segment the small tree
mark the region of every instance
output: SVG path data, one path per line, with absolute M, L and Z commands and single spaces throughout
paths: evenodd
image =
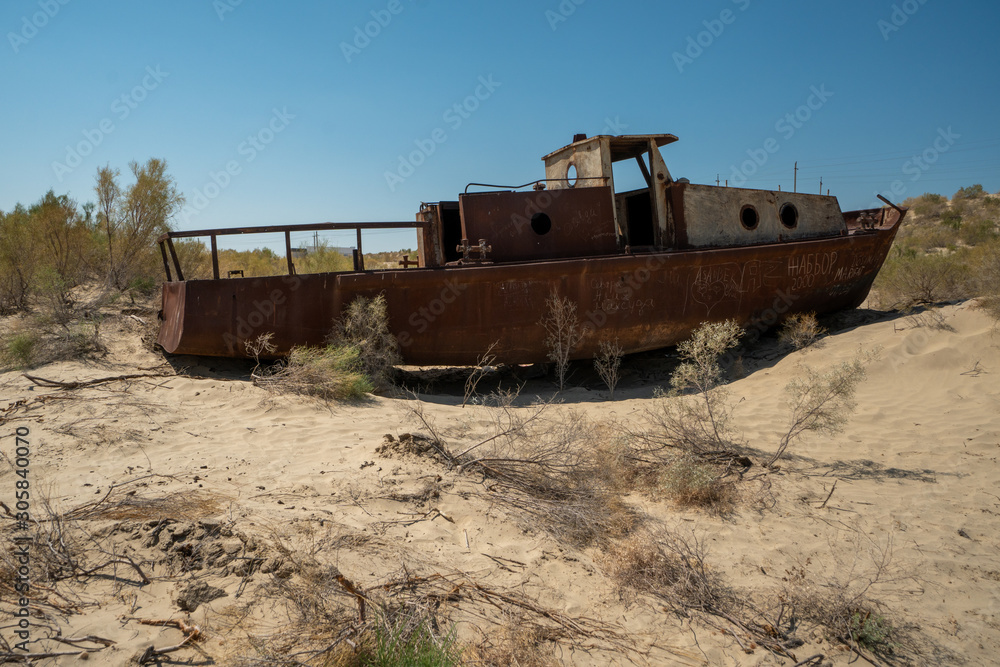
M 601 341 L 599 347 L 599 354 L 594 360 L 595 370 L 609 389 L 609 396 L 613 401 L 613 396 L 615 388 L 620 378 L 620 369 L 623 352 L 623 349 L 616 338 L 614 342 L 608 341 Z
M 547 356 L 555 365 L 560 390 L 565 388 L 565 379 L 571 353 L 583 338 L 583 331 L 578 319 L 576 305 L 567 298 L 561 298 L 554 291 L 546 301 L 547 313 L 540 322 L 547 333 L 545 344 L 549 351 Z
M 783 455 L 791 443 L 807 431 L 815 431 L 828 434 L 835 434 L 842 431 L 850 415 L 854 412 L 856 405 L 854 398 L 857 386 L 866 378 L 866 366 L 879 355 L 877 350 L 869 353 L 859 353 L 853 360 L 841 364 L 826 373 L 818 373 L 806 367 L 804 377 L 795 379 L 786 386 L 791 414 L 788 429 L 781 439 L 777 450 L 764 465 L 769 469 Z
M 169 230 L 169 221 L 182 206 L 185 200 L 177 189 L 173 180 L 166 172 L 166 162 L 152 157 L 144 166 L 134 161 L 128 164 L 136 182 L 124 190 L 117 183 L 119 172 L 107 166 L 98 169 L 95 190 L 98 198 L 97 209 L 97 223 L 107 240 L 108 273 L 107 278 L 108 284 L 125 291 L 133 281 L 151 268 L 155 261 L 153 246 L 156 238 Z
M 722 322 L 705 323 L 693 332 L 692 337 L 676 346 L 683 361 L 673 373 L 671 383 L 674 395 L 689 391 L 697 392 L 701 404 L 700 413 L 703 423 L 710 428 L 711 441 L 723 448 L 729 444 L 728 422 L 731 411 L 726 402 L 727 394 L 722 388 L 723 370 L 719 360 L 725 353 L 737 345 L 744 332 L 733 319 Z

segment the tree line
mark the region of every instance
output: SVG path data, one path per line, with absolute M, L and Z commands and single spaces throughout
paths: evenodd
M 42 295 L 65 299 L 72 289 L 84 283 L 94 282 L 107 292 L 150 291 L 156 284 L 162 269 L 155 239 L 170 229 L 170 221 L 185 202 L 163 159 L 151 158 L 144 165 L 134 161 L 129 164 L 131 183 L 123 184 L 120 170 L 107 166 L 98 168 L 94 190 L 96 201 L 80 204 L 66 195 L 57 195 L 51 190 L 30 207 L 18 203 L 11 212 L 0 211 L 0 316 L 29 309 L 33 298 Z

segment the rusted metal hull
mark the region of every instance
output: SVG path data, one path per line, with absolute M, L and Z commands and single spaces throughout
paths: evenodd
M 546 361 L 545 329 L 539 323 L 546 311 L 546 300 L 553 292 L 574 302 L 586 335 L 572 357 L 593 358 L 602 340 L 617 340 L 627 354 L 676 344 L 703 322 L 733 318 L 748 327 L 765 328 L 796 312 L 826 313 L 858 306 L 865 299 L 891 245 L 903 213 L 891 210 L 882 228 L 868 231 L 856 227 L 857 212 L 845 215 L 851 232 L 843 236 L 736 248 L 679 251 L 435 268 L 211 280 L 165 282 L 159 343 L 170 353 L 233 357 L 246 357 L 245 343 L 271 331 L 278 355 L 297 345 L 321 344 L 346 306 L 358 296 L 386 295 L 391 327 L 406 363 L 421 365 L 470 365 L 495 342 L 499 362 L 529 363 Z

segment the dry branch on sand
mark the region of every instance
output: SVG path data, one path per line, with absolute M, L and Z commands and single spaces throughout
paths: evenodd
M 487 426 L 462 442 L 448 446 L 419 401 L 411 405 L 411 415 L 429 434 L 435 452 L 458 471 L 481 476 L 494 499 L 530 519 L 530 523 L 572 543 L 585 544 L 627 532 L 637 519 L 614 490 L 614 471 L 603 465 L 604 449 L 596 442 L 594 426 L 580 414 L 550 410 L 552 403 L 542 401 L 518 407 L 516 392 L 498 392 L 476 407 L 476 419 Z
M 511 618 L 518 618 L 518 634 L 533 637 L 532 653 L 540 658 L 554 645 L 618 653 L 635 651 L 629 637 L 612 626 L 591 619 L 574 617 L 544 606 L 517 590 L 488 586 L 461 572 L 417 574 L 404 566 L 400 572 L 383 581 L 365 585 L 342 574 L 336 567 L 308 559 L 299 559 L 295 576 L 273 579 L 262 591 L 262 601 L 277 606 L 290 623 L 263 636 L 251 631 L 232 664 L 240 665 L 283 664 L 281 658 L 305 663 L 322 658 L 324 664 L 351 665 L 380 664 L 467 664 L 471 656 L 485 664 L 512 664 L 495 662 L 500 655 L 513 655 L 525 650 L 512 645 L 503 632 Z M 478 629 L 479 639 L 459 641 L 455 631 L 459 625 Z M 431 655 L 438 661 L 415 662 L 415 657 Z M 388 662 L 370 661 L 377 655 L 394 658 Z M 541 660 L 527 664 L 550 664 Z

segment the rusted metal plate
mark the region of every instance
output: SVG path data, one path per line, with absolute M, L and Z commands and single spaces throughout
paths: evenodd
M 488 258 L 498 262 L 577 257 L 612 254 L 618 250 L 611 188 L 602 186 L 576 189 L 562 189 L 525 192 L 497 192 L 466 194 L 459 196 L 464 238 L 473 243 L 484 238 L 493 246 Z
M 553 292 L 574 302 L 586 335 L 572 357 L 593 358 L 602 340 L 618 340 L 627 354 L 676 344 L 704 321 L 733 318 L 750 328 L 764 329 L 794 312 L 830 312 L 859 305 L 864 300 L 896 234 L 901 213 L 879 208 L 870 214 L 886 217 L 880 229 L 857 229 L 845 236 L 738 248 L 665 252 L 507 264 L 166 283 L 163 288 L 163 321 L 158 342 L 169 352 L 218 356 L 245 356 L 244 342 L 271 331 L 281 354 L 294 345 L 321 343 L 346 305 L 359 296 L 386 295 L 391 329 L 399 342 L 406 363 L 470 365 L 495 341 L 500 362 L 527 363 L 546 361 L 545 330 L 539 323 L 545 313 L 547 297 Z

